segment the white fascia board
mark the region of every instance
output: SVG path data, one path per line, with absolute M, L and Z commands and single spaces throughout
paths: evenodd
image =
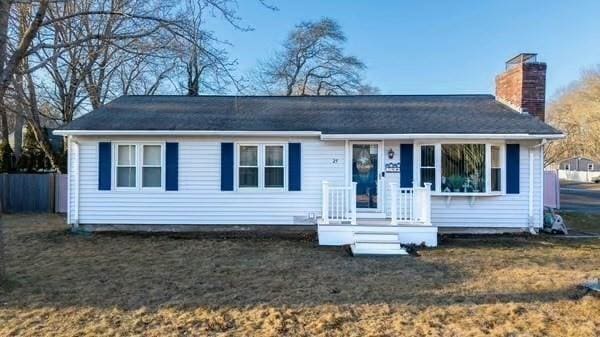
M 54 130 L 52 134 L 63 136 L 305 136 L 320 137 L 321 140 L 371 140 L 376 139 L 380 140 L 391 139 L 399 140 L 430 139 L 513 139 L 517 140 L 526 139 L 560 139 L 566 137 L 562 134 L 458 134 L 323 134 L 319 131 L 236 131 L 180 130 Z
M 360 140 L 399 139 L 403 140 L 426 139 L 512 139 L 516 140 L 527 139 L 560 139 L 566 137 L 562 134 L 484 134 L 326 134 L 321 136 L 321 140 Z
M 310 136 L 317 137 L 321 135 L 321 132 L 317 131 L 204 131 L 200 130 L 196 131 L 172 130 L 57 130 L 53 131 L 54 135 L 68 136 L 70 135 L 89 136 Z

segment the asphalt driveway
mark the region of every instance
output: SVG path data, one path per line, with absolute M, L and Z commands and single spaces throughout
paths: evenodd
M 560 205 L 562 211 L 569 211 L 587 213 L 600 213 L 600 184 L 560 181 Z

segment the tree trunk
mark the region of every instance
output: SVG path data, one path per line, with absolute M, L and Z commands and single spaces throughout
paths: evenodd
M 13 151 L 15 156 L 15 161 L 18 163 L 22 153 L 23 128 L 24 124 L 24 117 L 22 113 L 17 113 L 15 122 L 14 141 L 14 147 Z M 19 110 L 23 112 L 24 107 L 20 107 Z
M 9 143 L 9 128 L 8 123 L 7 112 L 6 108 L 4 104 L 4 100 L 5 90 L 0 90 L 0 112 L 1 134 L 0 143 L 7 144 Z
M 11 0 L 0 0 L 0 78 L 4 78 L 4 74 L 7 56 L 8 28 Z M 1 141 L 6 144 L 8 143 L 9 133 L 7 115 L 7 111 L 4 105 L 5 90 L 0 91 L 0 112 L 1 134 Z
M 31 120 L 29 124 L 39 145 L 44 153 L 46 157 L 50 162 L 51 166 L 59 173 L 63 173 L 61 166 L 61 157 L 54 151 L 46 133 L 44 129 L 40 125 L 40 124 Z

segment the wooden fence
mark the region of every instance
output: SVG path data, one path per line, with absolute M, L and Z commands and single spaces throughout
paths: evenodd
M 4 213 L 34 212 L 39 213 L 66 213 L 67 209 L 67 174 L 61 174 L 52 173 L 30 174 L 12 173 L 8 174 L 0 174 L 0 210 Z

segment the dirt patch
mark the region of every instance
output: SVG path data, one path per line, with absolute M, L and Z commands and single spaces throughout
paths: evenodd
M 0 336 L 62 336 L 87 335 L 132 336 L 423 336 L 600 336 L 600 298 L 588 295 L 582 296 L 578 284 L 600 275 L 600 240 L 558 240 L 546 237 L 519 236 L 469 237 L 444 237 L 439 248 L 419 250 L 420 257 L 376 258 L 350 258 L 341 247 L 320 247 L 311 235 L 285 239 L 279 237 L 93 234 L 88 236 L 71 234 L 59 216 L 28 216 L 12 215 L 3 217 L 6 229 L 11 286 L 0 290 Z

